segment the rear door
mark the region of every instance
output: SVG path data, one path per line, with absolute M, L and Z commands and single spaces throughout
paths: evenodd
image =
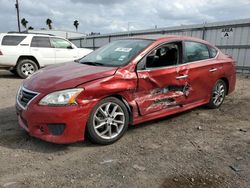
M 182 42 L 173 42 L 171 43 L 163 44 L 150 52 L 137 66 L 138 84 L 136 95 L 136 101 L 139 107 L 141 115 L 145 115 L 154 112 L 164 110 L 168 110 L 181 107 L 186 100 L 186 94 L 185 89 L 187 85 L 188 71 L 187 65 L 182 65 L 178 66 L 179 63 L 182 62 Z
M 50 64 L 54 64 L 55 62 L 55 50 L 51 45 L 49 38 L 49 37 L 38 36 L 34 36 L 32 39 L 30 47 L 30 51 L 31 55 L 33 55 L 38 61 L 41 66 L 49 65 Z
M 188 103 L 199 102 L 205 101 L 210 97 L 212 89 L 219 75 L 220 71 L 222 68 L 220 63 L 217 63 L 217 59 L 215 58 L 217 53 L 216 49 L 211 49 L 208 45 L 201 43 L 193 41 L 186 41 L 184 42 L 185 50 L 185 62 L 183 62 L 189 66 L 189 81 L 190 93 L 188 97 L 186 102 Z
M 56 63 L 60 63 L 65 62 L 72 61 L 78 58 L 78 53 L 77 49 L 75 49 L 73 45 L 68 41 L 60 38 L 52 37 L 51 38 L 51 42 L 54 48 L 55 48 L 56 56 Z

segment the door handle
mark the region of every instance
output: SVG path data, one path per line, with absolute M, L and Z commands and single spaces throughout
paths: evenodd
M 212 68 L 208 71 L 210 72 L 214 72 L 217 71 L 217 68 Z
M 176 80 L 184 79 L 188 77 L 188 75 L 183 75 L 176 77 Z

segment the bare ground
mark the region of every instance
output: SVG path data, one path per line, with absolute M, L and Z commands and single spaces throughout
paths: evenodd
M 250 187 L 250 80 L 247 75 L 238 75 L 236 91 L 232 95 L 228 96 L 220 109 L 210 110 L 204 107 L 200 107 L 180 114 L 132 127 L 127 132 L 124 137 L 113 145 L 105 146 L 92 145 L 89 141 L 67 145 L 61 145 L 51 144 L 28 136 L 18 125 L 14 107 L 16 91 L 22 80 L 5 71 L 0 71 L 0 179 L 0 187 L 103 187 L 157 187 L 166 188 L 189 187 L 239 187 L 245 188 Z

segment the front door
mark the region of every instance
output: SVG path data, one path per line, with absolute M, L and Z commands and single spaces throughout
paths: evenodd
M 72 61 L 78 58 L 78 51 L 67 41 L 63 39 L 59 38 L 51 38 L 51 42 L 54 48 L 55 48 L 56 56 L 56 63 L 60 63 Z
M 136 94 L 136 101 L 139 107 L 140 113 L 141 115 L 145 115 L 154 112 L 164 110 L 169 110 L 181 107 L 185 103 L 188 92 L 188 82 L 187 84 L 189 70 L 187 65 L 178 65 L 182 60 L 182 42 L 173 42 L 171 43 L 164 44 L 155 49 L 150 53 L 138 64 L 137 68 L 138 82 L 138 86 Z

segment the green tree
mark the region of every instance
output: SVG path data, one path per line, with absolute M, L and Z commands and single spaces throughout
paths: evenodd
M 75 27 L 77 32 L 79 24 L 78 20 L 75 20 L 73 24 Z
M 22 26 L 26 29 L 27 29 L 27 27 L 28 21 L 24 18 L 22 18 L 21 21 Z
M 46 21 L 46 23 L 50 30 L 52 29 L 52 20 L 48 18 Z

